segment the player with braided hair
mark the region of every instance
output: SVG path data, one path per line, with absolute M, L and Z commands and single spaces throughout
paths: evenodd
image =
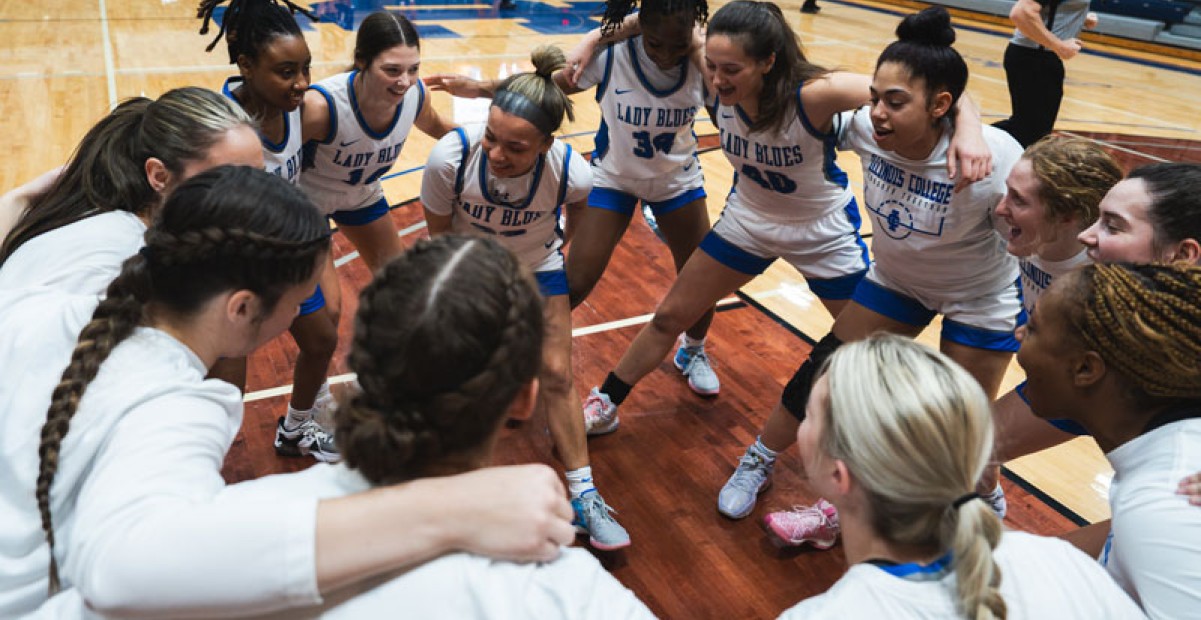
M 364 18 L 356 36 L 353 70 L 324 79 L 311 87 L 305 95 L 302 117 L 306 144 L 304 173 L 300 177 L 301 186 L 356 247 L 372 274 L 402 249 L 379 179 L 390 170 L 399 157 L 413 127 L 438 140 L 455 126 L 439 118 L 418 75 L 420 66 L 420 43 L 416 28 L 405 16 L 381 10 Z
M 536 397 L 544 327 L 538 285 L 515 256 L 494 237 L 441 235 L 420 241 L 381 270 L 362 293 L 349 360 L 362 388 L 336 411 L 337 433 L 344 459 L 339 465 L 317 465 L 303 472 L 274 476 L 240 486 L 239 491 L 262 501 L 300 496 L 337 497 L 383 485 L 488 468 L 505 421 L 529 419 Z M 468 553 L 446 555 L 364 591 L 330 599 L 314 615 L 360 618 L 389 616 L 399 609 L 414 617 L 479 618 L 651 618 L 653 614 L 583 549 L 569 547 L 553 562 L 534 565 L 499 562 Z
M 191 176 L 219 164 L 237 164 L 261 167 L 263 159 L 251 120 L 242 110 L 217 93 L 198 87 L 183 87 L 166 92 L 155 100 L 140 97 L 126 100 L 88 131 L 67 164 L 48 187 L 35 195 L 0 247 L 0 290 L 49 285 L 66 292 L 101 295 L 119 271 L 121 263 L 141 247 L 143 235 L 169 190 Z
M 422 182 L 421 197 L 430 234 L 457 233 L 496 236 L 536 277 L 544 298 L 545 333 L 538 399 L 546 406 L 551 435 L 565 467 L 580 532 L 589 534 L 592 546 L 608 551 L 630 545 L 629 533 L 610 515 L 611 509 L 596 490 L 589 461 L 583 414 L 573 384 L 571 358 L 571 313 L 568 282 L 561 250 L 593 185 L 588 163 L 568 145 L 553 137 L 566 115 L 572 117 L 571 102 L 551 76 L 566 63 L 562 52 L 553 46 L 540 46 L 530 55 L 536 71 L 510 76 L 496 88 L 486 125 L 470 132 L 459 128 L 442 138 L 431 152 Z M 567 233 L 560 229 L 559 214 L 567 206 Z
M 1062 540 L 1003 530 L 999 519 L 972 489 L 990 459 L 993 435 L 989 401 L 977 380 L 948 357 L 900 336 L 880 333 L 838 349 L 822 369 L 809 396 L 808 414 L 798 429 L 797 443 L 808 484 L 830 500 L 825 520 L 839 519 L 845 532 L 843 550 L 850 568 L 826 593 L 807 599 L 784 613 L 780 618 L 968 618 L 977 620 L 1040 618 L 1078 619 L 1143 617 L 1134 603 L 1092 559 Z M 836 528 L 825 524 L 826 544 L 834 544 Z
M 35 609 L 57 586 L 78 588 L 79 597 L 98 612 L 162 616 L 242 614 L 319 602 L 322 592 L 462 548 L 506 558 L 549 560 L 573 535 L 561 485 L 547 467 L 532 466 L 444 479 L 328 501 L 310 497 L 265 501 L 237 496 L 219 500 L 226 488 L 219 469 L 242 420 L 241 394 L 224 382 L 203 379 L 217 357 L 243 354 L 283 331 L 313 286 L 328 249 L 328 226 L 301 191 L 258 169 L 221 167 L 193 178 L 174 191 L 146 238 L 146 247 L 128 260 L 103 302 L 46 289 L 6 293 L 0 308 L 0 355 L 29 362 L 6 366 L 14 380 L 0 387 L 5 414 L 0 473 L 6 527 L 0 533 L 0 615 L 15 616 Z M 61 581 L 51 579 L 54 564 L 62 568 Z M 368 540 L 373 553 L 361 552 Z
M 710 228 L 703 177 L 696 151 L 695 116 L 705 109 L 705 77 L 701 70 L 688 61 L 693 49 L 693 30 L 707 22 L 709 6 L 705 0 L 608 0 L 600 28 L 590 36 L 621 30 L 623 19 L 637 6 L 641 35 L 596 48 L 581 75 L 573 78 L 569 67 L 555 73 L 555 81 L 568 95 L 594 88 L 602 117 L 591 162 L 595 183 L 566 259 L 572 308 L 582 303 L 602 276 L 640 201 L 649 208 L 671 254 L 678 273 Z M 712 306 L 680 335 L 674 362 L 697 394 L 713 396 L 721 389 L 703 344 L 715 311 Z M 459 76 L 442 75 L 431 78 L 431 87 L 465 97 L 491 96 L 500 80 L 483 82 Z M 590 435 L 616 430 L 616 424 L 590 429 Z
M 197 16 L 203 19 L 201 34 L 206 34 L 217 7 L 228 3 L 219 32 L 206 49 L 210 52 L 224 36 L 230 63 L 238 65 L 240 76 L 227 79 L 222 92 L 243 107 L 259 124 L 260 137 L 267 170 L 295 184 L 300 182 L 303 143 L 314 136 L 304 136 L 300 107 L 310 83 L 311 54 L 293 14 L 298 11 L 314 20 L 315 16 L 288 0 L 201 0 Z M 319 425 L 318 416 L 336 405 L 325 378 L 336 347 L 340 307 L 340 285 L 331 257 L 321 277 L 321 284 L 303 305 L 290 330 L 299 350 L 294 367 L 292 392 L 287 411 L 277 422 L 274 445 L 277 453 L 286 456 L 309 455 L 320 461 L 336 461 L 339 457 L 331 432 Z M 245 384 L 245 359 L 237 359 L 222 365 L 219 375 L 240 386 Z
M 1152 618 L 1194 618 L 1201 606 L 1201 576 L 1196 569 L 1199 557 L 1195 541 L 1201 540 L 1201 517 L 1175 490 L 1182 474 L 1201 470 L 1201 322 L 1201 268 L 1187 264 L 1138 266 L 1123 263 L 1090 265 L 1057 280 L 1038 303 L 1026 327 L 1018 332 L 1023 343 L 1017 359 L 1028 374 L 1026 393 L 1034 413 L 1055 412 L 1081 424 L 1096 440 L 1116 472 L 1108 492 L 1113 525 L 1100 557 L 1113 577 Z

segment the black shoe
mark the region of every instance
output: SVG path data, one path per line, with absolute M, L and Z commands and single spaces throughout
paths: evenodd
M 817 14 L 822 9 L 814 2 L 805 2 L 800 9 L 801 12 L 807 14 Z

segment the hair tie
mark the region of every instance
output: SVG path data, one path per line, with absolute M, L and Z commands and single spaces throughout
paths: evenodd
M 503 111 L 528 121 L 546 136 L 550 137 L 558 127 L 559 123 L 554 122 L 546 112 L 527 97 L 517 92 L 509 90 L 502 90 L 494 95 L 492 106 L 497 107 Z
M 964 504 L 970 501 L 977 499 L 984 499 L 977 493 L 973 492 L 964 495 L 955 500 L 952 504 L 952 508 L 957 510 L 959 508 Z

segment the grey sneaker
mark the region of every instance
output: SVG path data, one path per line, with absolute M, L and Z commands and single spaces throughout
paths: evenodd
M 983 496 L 984 499 L 999 519 L 1003 520 L 1007 513 L 1007 501 L 1002 486 L 998 483 L 994 490 L 988 494 Z
M 706 353 L 703 346 L 693 347 L 686 347 L 681 345 L 673 359 L 674 364 L 688 379 L 689 386 L 695 393 L 705 396 L 714 396 L 720 392 L 720 382 Z
M 341 457 L 335 444 L 333 435 L 320 426 L 315 420 L 310 420 L 294 430 L 286 430 L 284 417 L 280 417 L 277 424 L 274 446 L 277 453 L 282 456 L 300 456 L 309 455 L 321 462 L 336 463 L 340 461 Z
M 732 519 L 740 519 L 749 515 L 754 509 L 758 495 L 770 487 L 774 460 L 769 461 L 754 450 L 752 445 L 740 459 L 737 469 L 720 491 L 718 502 L 718 509 L 721 514 Z
M 589 542 L 595 548 L 606 551 L 619 549 L 629 546 L 631 541 L 628 532 L 609 514 L 616 512 L 607 505 L 599 493 L 594 489 L 585 492 L 579 497 L 571 501 L 575 514 L 574 525 L 579 533 L 589 535 Z
M 613 404 L 608 395 L 600 392 L 598 387 L 593 387 L 583 404 L 583 409 L 585 420 L 586 434 L 590 436 L 607 434 L 616 431 L 619 425 L 619 420 L 617 414 L 617 405 Z

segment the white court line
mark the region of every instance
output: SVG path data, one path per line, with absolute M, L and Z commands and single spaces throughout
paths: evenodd
M 638 316 L 580 328 L 573 330 L 573 338 L 622 328 L 634 325 L 645 324 L 651 320 L 654 314 L 645 314 Z M 279 387 L 261 390 L 245 394 L 243 401 L 247 403 L 288 394 L 292 392 L 292 384 L 287 384 Z M 345 383 L 352 381 L 357 377 L 354 373 L 348 373 L 327 378 L 327 382 L 331 385 Z M 715 306 L 720 307 L 741 303 L 738 297 L 729 297 L 718 302 Z
M 1124 147 L 1101 139 L 1083 136 L 1069 131 L 1060 131 L 1062 134 L 1073 137 L 1088 139 L 1100 145 L 1129 154 L 1146 158 L 1159 163 L 1169 163 L 1171 160 L 1145 153 L 1137 150 Z
M 115 71 L 109 25 L 107 14 L 106 0 L 99 0 L 99 8 L 101 21 L 102 39 L 107 89 L 110 111 L 118 105 L 115 81 Z
M 426 227 L 428 225 L 424 220 L 416 224 L 410 226 L 398 231 L 398 236 L 402 237 Z M 359 252 L 356 250 L 335 260 L 334 262 L 335 268 L 340 267 L 348 263 L 359 256 Z

